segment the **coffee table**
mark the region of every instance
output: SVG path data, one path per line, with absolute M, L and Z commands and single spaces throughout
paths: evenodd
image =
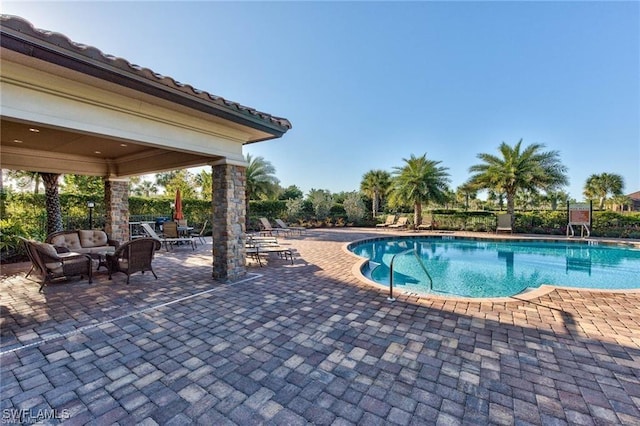
M 98 251 L 91 254 L 92 258 L 97 259 L 99 263 L 96 269 L 97 272 L 103 265 L 108 271 L 108 265 L 106 257 L 107 257 L 107 254 L 112 254 L 116 251 L 114 247 L 111 248 Z

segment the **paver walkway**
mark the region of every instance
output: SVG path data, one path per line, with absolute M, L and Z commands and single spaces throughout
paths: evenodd
M 230 285 L 211 280 L 211 243 L 192 252 L 190 248 L 159 252 L 154 264 L 159 280 L 148 274 L 135 274 L 127 287 L 122 273 L 109 282 L 105 273 L 96 274 L 92 286 L 81 280 L 47 287 L 44 294 L 37 293 L 38 285 L 21 275 L 4 275 L 0 284 L 0 306 L 2 318 L 0 392 L 3 424 L 56 416 L 45 423 L 88 424 L 365 424 L 506 424 L 640 424 L 640 294 L 556 290 L 532 300 L 485 302 L 402 297 L 390 304 L 385 291 L 362 283 L 349 272 L 356 259 L 341 249 L 345 242 L 377 234 L 373 230 L 313 230 L 281 241 L 295 251 L 295 264 L 273 259 L 267 267 L 251 266 L 246 279 Z

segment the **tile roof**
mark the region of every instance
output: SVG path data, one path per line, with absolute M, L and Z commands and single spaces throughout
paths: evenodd
M 153 83 L 158 83 L 170 90 L 178 90 L 183 97 L 193 97 L 234 114 L 244 116 L 253 120 L 258 120 L 270 125 L 278 127 L 283 133 L 292 128 L 290 121 L 285 118 L 277 117 L 220 97 L 203 90 L 197 89 L 188 84 L 180 83 L 171 77 L 162 75 L 144 67 L 133 64 L 125 59 L 106 54 L 97 48 L 72 41 L 65 35 L 55 32 L 35 28 L 31 23 L 21 17 L 2 14 L 0 18 L 3 40 L 8 33 L 27 39 L 31 43 L 36 43 L 40 46 L 48 45 L 79 56 L 95 64 L 106 66 L 119 71 L 120 73 L 139 77 Z M 4 41 L 1 46 L 5 47 Z

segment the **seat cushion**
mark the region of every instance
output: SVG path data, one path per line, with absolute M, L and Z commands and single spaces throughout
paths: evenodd
M 82 247 L 87 248 L 106 246 L 108 245 L 108 239 L 106 233 L 102 231 L 98 230 L 78 230 L 79 240 Z
M 76 251 L 82 248 L 81 242 L 79 236 L 77 232 L 68 233 L 57 235 L 51 239 L 51 244 L 58 247 L 64 247 L 72 251 Z

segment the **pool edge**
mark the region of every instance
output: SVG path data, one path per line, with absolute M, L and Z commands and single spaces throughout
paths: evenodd
M 502 236 L 471 236 L 458 234 L 454 232 L 446 234 L 432 232 L 428 233 L 415 233 L 411 235 L 395 234 L 363 238 L 343 244 L 342 249 L 357 260 L 351 268 L 351 273 L 361 282 L 379 290 L 388 290 L 388 287 L 367 278 L 362 272 L 362 267 L 370 260 L 354 253 L 349 249 L 352 245 L 372 241 L 377 241 L 402 237 L 413 237 L 417 238 L 451 236 L 463 239 L 497 241 L 495 240 L 514 241 L 529 241 L 533 240 L 582 243 L 587 245 L 591 241 L 596 241 L 605 245 L 626 246 L 640 249 L 640 242 L 633 241 L 625 242 L 613 240 L 586 238 L 577 239 L 573 238 L 552 236 L 543 237 L 515 235 L 511 238 Z M 511 301 L 527 301 L 541 297 L 557 289 L 596 293 L 611 293 L 640 294 L 640 289 L 597 289 L 578 287 L 572 287 L 549 284 L 543 284 L 536 288 L 528 288 L 519 293 L 510 296 L 477 298 L 453 295 L 448 295 L 416 293 L 406 293 L 400 292 L 394 294 L 394 298 L 411 298 L 429 300 L 444 300 L 466 302 L 493 303 L 503 303 Z

